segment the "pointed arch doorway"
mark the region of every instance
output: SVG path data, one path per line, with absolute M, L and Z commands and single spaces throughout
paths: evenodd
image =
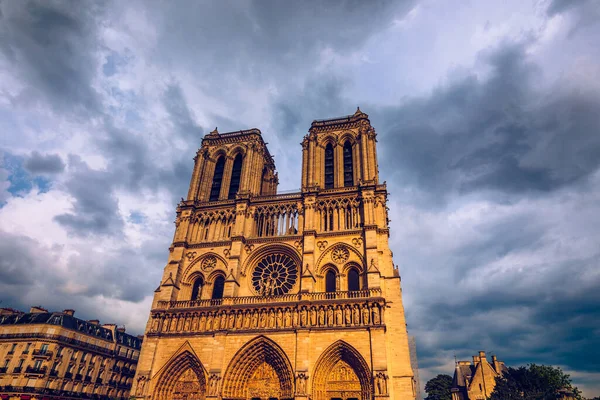
M 204 368 L 196 356 L 189 351 L 184 351 L 169 362 L 160 375 L 157 385 L 155 389 L 153 398 L 164 400 L 204 400 L 206 397 L 206 373 Z
M 370 372 L 368 366 L 363 358 L 358 351 L 344 341 L 338 341 L 331 345 L 321 356 L 317 362 L 313 375 L 312 399 L 317 400 L 371 400 L 371 389 Z
M 225 374 L 223 382 L 223 400 L 282 400 L 293 399 L 294 377 L 289 359 L 282 349 L 273 341 L 265 337 L 261 336 L 250 341 L 239 350 L 230 363 Z

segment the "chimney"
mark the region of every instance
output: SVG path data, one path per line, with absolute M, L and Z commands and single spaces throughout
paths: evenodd
M 484 361 L 483 360 L 487 361 L 485 352 L 483 351 L 479 351 L 479 356 L 480 360 Z
M 49 311 L 40 306 L 32 306 L 30 310 L 30 313 L 46 313 Z
M 75 310 L 71 309 L 66 309 L 62 311 L 64 312 L 63 313 L 70 316 L 74 316 Z
M 126 330 L 124 326 L 122 327 L 117 327 L 117 331 L 123 333 L 125 333 Z
M 502 372 L 501 367 L 501 362 L 498 361 L 496 356 L 494 355 L 492 355 L 492 359 L 494 370 L 495 368 L 496 373 L 500 374 Z
M 91 320 L 88 320 L 88 323 L 90 323 L 94 325 L 99 325 L 99 320 L 95 319 Z
M 480 357 L 478 356 L 473 356 L 473 364 L 476 364 L 480 362 Z

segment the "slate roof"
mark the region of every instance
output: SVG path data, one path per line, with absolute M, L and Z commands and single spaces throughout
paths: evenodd
M 75 331 L 90 336 L 113 342 L 114 341 L 113 330 L 104 327 L 75 317 L 71 315 L 61 312 L 43 312 L 41 313 L 25 313 L 0 316 L 0 326 L 7 325 L 45 324 L 61 326 L 67 329 Z M 116 331 L 118 343 L 137 349 L 141 349 L 141 339 L 123 332 Z

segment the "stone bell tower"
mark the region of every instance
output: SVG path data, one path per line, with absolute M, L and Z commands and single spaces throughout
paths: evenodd
M 223 399 L 236 400 L 311 399 L 316 400 L 415 399 L 415 389 L 398 271 L 394 266 L 388 243 L 387 188 L 379 182 L 375 132 L 366 114 L 358 110 L 351 116 L 314 121 L 303 141 L 301 189 L 297 193 L 277 194 L 278 180 L 273 160 L 258 129 L 221 133 L 216 130 L 205 136 L 197 155 L 188 195 L 177 207 L 176 229 L 164 275 L 155 293 L 132 393 L 139 399 Z

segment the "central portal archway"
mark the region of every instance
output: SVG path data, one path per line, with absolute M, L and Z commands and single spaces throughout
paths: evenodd
M 344 341 L 338 341 L 331 345 L 321 356 L 317 362 L 313 375 L 312 399 L 317 400 L 371 400 L 371 386 L 370 371 L 364 359 L 357 350 Z
M 224 376 L 222 396 L 224 400 L 284 400 L 293 398 L 294 378 L 291 364 L 287 356 L 277 344 L 268 338 L 261 336 L 250 341 L 239 350 L 230 363 Z

